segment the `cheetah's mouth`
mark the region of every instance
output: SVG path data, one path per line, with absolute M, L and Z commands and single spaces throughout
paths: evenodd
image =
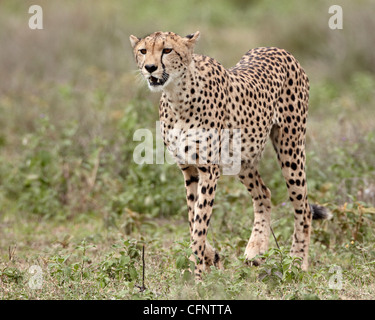
M 166 83 L 169 78 L 169 76 L 168 74 L 164 72 L 162 76 L 162 78 L 158 78 L 153 76 L 150 76 L 148 79 L 149 85 L 152 87 L 162 86 Z

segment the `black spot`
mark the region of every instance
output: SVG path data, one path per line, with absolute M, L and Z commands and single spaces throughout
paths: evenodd
M 215 264 L 219 262 L 220 260 L 219 254 L 216 252 L 215 251 L 214 264 Z
M 188 180 L 186 180 L 186 186 L 188 186 L 192 183 L 196 183 L 199 182 L 199 178 L 194 176 L 193 176 Z

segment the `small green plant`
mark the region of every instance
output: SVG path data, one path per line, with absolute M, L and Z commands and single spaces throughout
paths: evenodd
M 85 264 L 90 264 L 91 262 L 91 260 L 86 254 L 87 249 L 96 247 L 93 245 L 91 245 L 87 244 L 86 240 L 83 240 L 80 245 L 75 248 L 82 252 L 82 261 L 80 265 L 79 265 L 81 281 L 84 278 L 88 278 L 90 274 L 90 270 L 86 268 L 85 269 Z
M 14 267 L 6 267 L 2 270 L 0 270 L 0 281 L 6 283 L 13 282 L 19 284 L 22 282 L 23 278 L 23 274 L 18 268 Z
M 53 256 L 50 259 L 50 263 L 48 264 L 48 268 L 51 276 L 57 280 L 59 284 L 60 285 L 61 285 L 70 280 L 73 279 L 72 274 L 74 271 L 78 271 L 79 267 L 79 264 L 69 265 L 67 262 L 71 254 L 62 255 L 58 254 Z
M 191 280 L 193 278 L 192 276 L 194 272 L 194 268 L 195 266 L 194 261 L 190 260 L 190 258 L 193 254 L 189 241 L 176 241 L 177 246 L 174 248 L 174 252 L 176 257 L 176 266 L 177 270 L 176 277 L 185 281 Z
M 111 280 L 132 282 L 134 286 L 134 281 L 138 280 L 139 274 L 138 269 L 138 262 L 141 256 L 139 247 L 136 240 L 124 240 L 122 243 L 113 245 L 112 248 L 115 250 L 106 256 L 105 260 L 99 264 L 99 272 L 97 278 L 99 281 L 101 287 L 105 287 Z
M 94 245 L 88 244 L 86 240 L 83 240 L 79 245 L 74 248 L 81 253 L 78 260 L 74 252 L 69 253 L 65 255 L 65 251 L 61 253 L 55 255 L 50 258 L 50 262 L 48 265 L 49 272 L 52 278 L 56 279 L 60 285 L 62 285 L 71 281 L 75 282 L 80 283 L 84 280 L 92 278 L 94 267 L 91 260 L 87 254 L 87 250 L 96 246 Z
M 301 271 L 301 267 L 302 259 L 299 257 L 294 257 L 289 254 L 289 250 L 284 247 L 279 248 L 272 248 L 270 249 L 262 255 L 258 255 L 256 258 L 264 261 L 260 268 L 259 277 L 261 281 L 273 284 L 278 284 L 293 281 L 297 281 L 302 280 L 303 274 Z

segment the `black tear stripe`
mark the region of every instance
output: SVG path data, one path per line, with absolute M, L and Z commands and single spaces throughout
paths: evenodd
M 183 60 L 181 56 L 178 52 L 179 51 L 174 50 L 175 53 L 177 54 L 181 61 Z
M 163 61 L 163 55 L 164 55 L 162 50 L 160 61 L 163 69 L 163 74 L 166 73 L 165 70 L 165 64 L 164 66 L 162 59 Z
M 163 52 L 162 50 L 161 58 L 160 60 L 163 71 L 162 76 L 161 82 L 162 80 L 163 84 L 168 80 L 169 76 L 170 75 L 166 72 L 165 67 L 165 66 L 162 60 L 163 60 Z

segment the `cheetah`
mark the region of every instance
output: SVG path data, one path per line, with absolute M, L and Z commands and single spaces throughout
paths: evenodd
M 271 226 L 271 193 L 260 177 L 257 167 L 268 139 L 272 142 L 287 188 L 290 200 L 294 209 L 294 232 L 290 254 L 302 258 L 301 270 L 308 270 L 308 254 L 312 219 L 329 218 L 329 211 L 321 206 L 308 204 L 305 168 L 305 140 L 309 93 L 309 80 L 298 61 L 287 51 L 274 47 L 262 47 L 249 50 L 233 68 L 226 69 L 215 59 L 194 53 L 194 47 L 201 34 L 197 31 L 184 37 L 171 32 L 156 32 L 143 38 L 131 35 L 130 39 L 136 63 L 151 92 L 162 92 L 159 108 L 161 134 L 166 147 L 174 157 L 184 176 L 189 225 L 193 254 L 191 258 L 195 263 L 195 275 L 198 280 L 202 278 L 202 272 L 212 265 L 221 268 L 222 264 L 219 254 L 206 240 L 219 176 L 227 164 L 221 154 L 225 148 L 231 157 L 237 149 L 238 169 L 236 174 L 253 198 L 254 223 L 251 235 L 245 250 L 245 257 L 250 264 L 257 265 L 262 262 L 257 258 L 268 249 Z

